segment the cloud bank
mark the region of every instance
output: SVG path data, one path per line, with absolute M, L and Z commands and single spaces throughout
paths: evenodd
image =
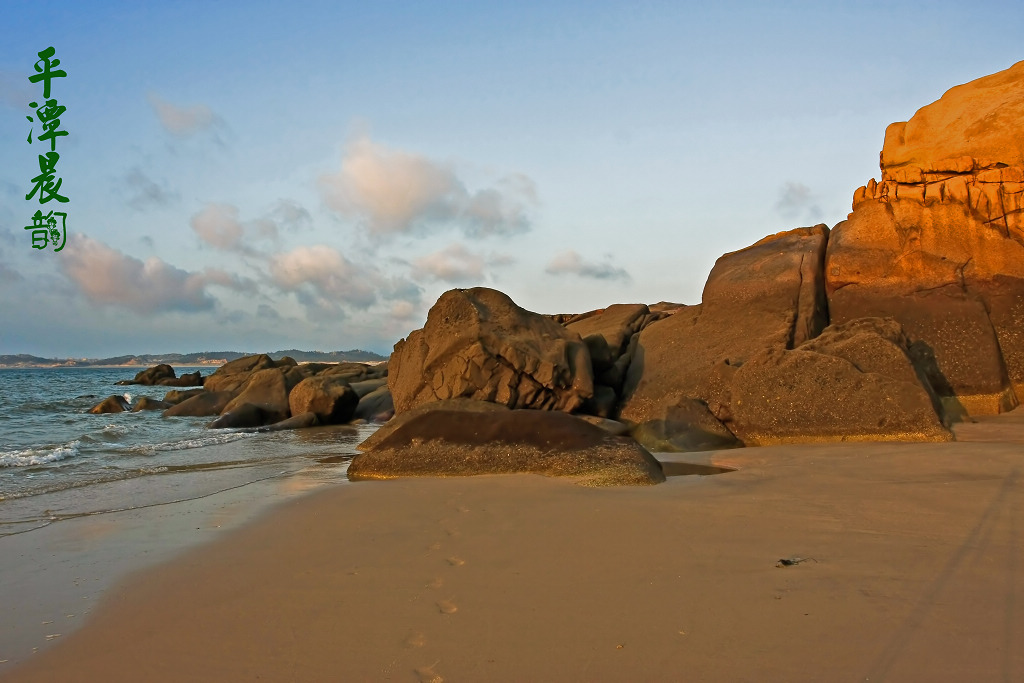
M 364 310 L 377 303 L 380 299 L 404 301 L 414 306 L 419 303 L 422 290 L 412 282 L 399 278 L 389 278 L 375 268 L 353 263 L 332 247 L 325 245 L 299 246 L 291 251 L 271 257 L 270 272 L 273 282 L 283 291 L 294 292 L 307 308 L 323 312 L 341 313 L 340 302 Z
M 223 271 L 210 269 L 200 272 L 185 271 L 154 257 L 143 261 L 127 255 L 99 241 L 84 235 L 72 235 L 68 240 L 68 246 L 59 262 L 64 272 L 91 303 L 120 306 L 146 316 L 162 312 L 176 311 L 188 313 L 211 310 L 217 303 L 207 290 L 212 284 L 241 291 L 251 290 L 252 286 Z
M 380 236 L 454 226 L 473 237 L 516 234 L 528 230 L 532 224 L 530 216 L 537 203 L 534 183 L 521 174 L 504 178 L 491 187 L 470 192 L 452 168 L 421 156 L 383 146 L 364 136 L 350 141 L 338 173 L 320 177 L 320 187 L 325 203 L 340 214 L 361 221 L 371 235 Z

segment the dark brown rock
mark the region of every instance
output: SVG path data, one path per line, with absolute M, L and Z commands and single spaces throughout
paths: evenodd
M 387 377 L 380 377 L 380 378 L 351 382 L 350 385 L 360 399 L 382 387 L 387 387 Z
M 555 411 L 493 409 L 473 410 L 444 401 L 427 404 L 393 427 L 385 424 L 386 433 L 353 459 L 348 471 L 350 479 L 384 479 L 402 476 L 466 476 L 478 474 L 527 473 L 570 477 L 585 486 L 651 485 L 665 480 L 660 465 L 646 450 L 629 437 L 617 437 L 576 417 Z
M 172 405 L 176 405 L 189 398 L 204 393 L 205 389 L 200 388 L 198 389 L 192 389 L 183 391 L 175 390 L 168 391 L 162 400 Z
M 203 387 L 204 381 L 199 370 L 194 372 L 184 374 L 179 377 L 163 378 L 154 383 L 163 386 L 190 387 L 196 386 Z
M 282 421 L 273 419 L 273 415 L 269 413 L 260 406 L 249 403 L 244 403 L 222 413 L 218 418 L 207 426 L 212 429 L 227 428 L 254 428 Z
M 354 414 L 354 419 L 361 419 L 373 422 L 387 422 L 394 414 L 394 405 L 389 387 L 385 384 L 373 391 L 361 397 Z
M 351 383 L 385 377 L 387 373 L 387 364 L 374 365 L 352 362 L 341 362 L 333 365 L 323 370 L 321 374 L 328 376 L 337 376 Z
M 339 424 L 351 421 L 360 398 L 344 379 L 338 376 L 327 376 L 321 375 L 307 378 L 296 384 L 288 396 L 289 405 L 291 414 L 298 415 L 309 412 L 314 413 L 321 424 Z
M 224 409 L 234 396 L 233 392 L 227 391 L 203 391 L 187 398 L 169 408 L 162 413 L 163 417 L 183 416 L 196 417 L 205 417 L 219 415 Z
M 580 337 L 547 317 L 524 310 L 501 292 L 485 288 L 446 291 L 430 310 L 425 326 L 397 344 L 389 364 L 389 384 L 397 413 L 434 401 L 462 397 L 495 402 L 511 407 L 569 411 L 577 410 L 593 393 L 593 376 L 588 352 Z
M 317 414 L 312 412 L 305 412 L 293 416 L 284 420 L 274 423 L 262 428 L 261 431 L 279 431 L 301 429 L 317 426 L 322 424 L 318 418 Z
M 152 410 L 164 410 L 172 407 L 172 404 L 159 400 L 144 396 L 139 398 L 139 399 L 132 408 L 132 412 L 136 412 Z
M 679 452 L 713 450 L 737 447 L 743 445 L 730 430 L 711 414 L 706 405 L 698 399 L 680 398 L 676 404 L 665 406 L 659 417 L 647 421 L 635 427 L 632 431 L 634 438 L 653 452 Z
M 138 372 L 133 380 L 123 380 L 116 383 L 118 385 L 145 385 L 150 386 L 159 384 L 163 380 L 175 378 L 175 372 L 171 366 L 166 364 L 160 364 Z
M 123 395 L 111 395 L 91 408 L 87 413 L 94 414 L 100 414 L 124 412 L 130 410 L 130 405 Z
M 287 366 L 279 368 L 267 368 L 253 372 L 242 386 L 238 394 L 225 406 L 224 411 L 229 412 L 243 405 L 248 404 L 259 406 L 265 413 L 267 424 L 279 421 L 291 416 L 288 395 L 291 389 L 303 379 L 301 375 L 294 367 Z
M 747 445 L 843 441 L 947 441 L 952 438 L 936 409 L 939 400 L 924 379 L 925 369 L 913 367 L 909 340 L 896 322 L 877 318 L 852 321 L 827 328 L 822 335 L 794 349 L 772 348 L 753 356 L 734 372 L 731 387 L 732 405 L 727 427 Z
M 253 372 L 278 366 L 267 354 L 248 356 L 231 361 L 222 366 L 204 380 L 204 388 L 208 391 L 229 391 L 237 393 Z

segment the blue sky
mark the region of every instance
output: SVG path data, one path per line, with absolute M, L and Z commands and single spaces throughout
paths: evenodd
M 374 2 L 7 2 L 0 4 L 0 352 L 74 357 L 169 351 L 367 348 L 384 353 L 424 320 L 430 306 L 447 288 L 483 285 L 501 289 L 527 309 L 548 313 L 585 311 L 617 302 L 697 301 L 715 258 L 780 230 L 846 218 L 854 190 L 878 173 L 878 154 L 887 124 L 907 119 L 950 87 L 1006 68 L 1023 58 L 1024 12 L 1014 3 L 888 2 L 661 3 L 657 2 Z M 70 236 L 63 252 L 32 250 L 26 226 L 39 204 L 26 201 L 41 145 L 26 143 L 28 103 L 42 95 L 27 79 L 40 51 L 52 44 L 69 77 L 53 81 L 53 94 L 66 108 L 58 147 Z

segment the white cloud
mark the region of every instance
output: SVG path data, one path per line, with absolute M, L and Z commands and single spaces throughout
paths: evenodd
M 399 278 L 389 278 L 375 268 L 354 264 L 335 249 L 326 245 L 301 246 L 289 252 L 277 255 L 271 259 L 270 272 L 274 283 L 283 290 L 295 292 L 301 302 L 308 308 L 319 310 L 340 310 L 341 304 L 348 304 L 360 309 L 366 309 L 382 300 L 419 302 L 422 290 L 412 282 Z
M 621 280 L 628 281 L 632 279 L 627 271 L 608 262 L 600 263 L 589 262 L 584 259 L 576 252 L 572 250 L 567 250 L 556 255 L 545 269 L 547 273 L 557 275 L 565 275 L 569 274 L 589 278 L 605 280 Z
M 165 101 L 154 93 L 148 93 L 147 99 L 157 116 L 162 126 L 169 132 L 180 137 L 188 137 L 202 131 L 222 125 L 222 121 L 206 104 L 199 104 L 180 106 Z
M 485 188 L 471 193 L 450 167 L 421 156 L 379 145 L 365 136 L 353 139 L 349 144 L 339 172 L 322 176 L 319 182 L 326 204 L 343 215 L 362 220 L 370 233 L 378 236 L 455 225 L 471 236 L 504 235 L 522 232 L 530 228 L 530 213 L 537 203 L 533 182 L 521 175 L 503 179 L 492 188 Z
M 238 208 L 233 206 L 224 204 L 208 204 L 197 214 L 190 219 L 190 225 L 202 241 L 220 249 L 229 250 L 234 250 L 240 247 L 245 230 L 238 218 Z
M 464 246 L 460 244 L 453 244 L 441 250 L 416 259 L 413 263 L 413 276 L 417 278 L 432 278 L 452 283 L 460 283 L 479 282 L 483 279 L 485 260 L 481 255 L 471 252 Z
M 222 271 L 210 270 L 196 273 L 182 270 L 155 257 L 143 261 L 127 255 L 99 241 L 83 235 L 71 235 L 59 263 L 64 271 L 87 299 L 94 303 L 122 306 L 143 315 L 149 315 L 165 311 L 193 312 L 212 309 L 217 303 L 207 290 L 212 284 L 239 290 L 250 290 L 251 286 Z
M 296 202 L 283 199 L 278 201 L 266 215 L 243 223 L 239 218 L 239 209 L 233 205 L 212 203 L 208 204 L 198 213 L 191 217 L 190 222 L 191 227 L 202 241 L 219 249 L 256 254 L 255 250 L 243 244 L 243 238 L 255 240 L 265 239 L 278 240 L 281 227 L 293 233 L 299 231 L 311 225 L 312 219 L 308 211 Z

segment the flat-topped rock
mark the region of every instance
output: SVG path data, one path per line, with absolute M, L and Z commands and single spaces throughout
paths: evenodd
M 407 476 L 467 476 L 481 474 L 530 473 L 571 478 L 584 486 L 648 485 L 665 481 L 659 462 L 629 436 L 618 436 L 576 417 L 558 411 L 512 410 L 493 404 L 479 401 L 480 406 L 468 406 L 463 402 L 444 401 L 427 404 L 396 417 L 394 424 L 385 425 L 379 433 L 360 446 L 364 451 L 353 459 L 348 471 L 350 479 L 384 479 Z

